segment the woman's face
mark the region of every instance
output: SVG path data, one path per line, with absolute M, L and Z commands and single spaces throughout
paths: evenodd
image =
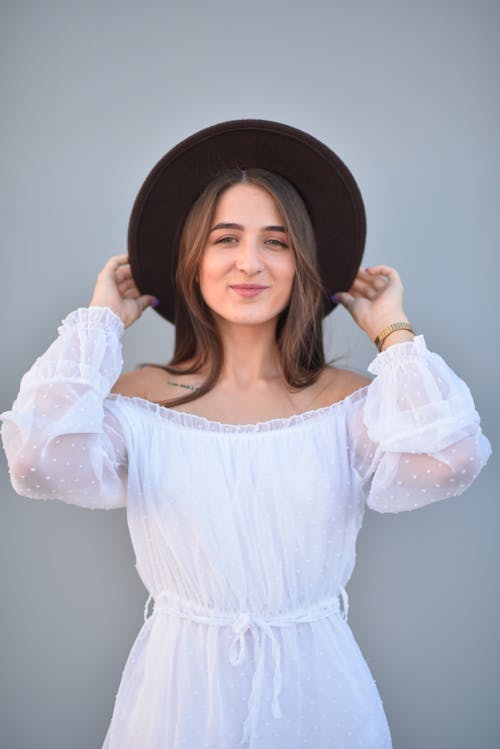
M 276 318 L 289 302 L 296 268 L 294 253 L 289 242 L 283 219 L 272 196 L 258 185 L 239 183 L 230 187 L 219 197 L 211 227 L 204 249 L 199 270 L 200 290 L 205 301 L 216 316 L 230 322 L 245 324 L 263 323 Z M 236 285 L 256 285 L 265 287 L 257 293 L 237 293 Z

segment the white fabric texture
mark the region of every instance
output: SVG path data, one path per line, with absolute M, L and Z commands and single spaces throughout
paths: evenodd
M 366 507 L 381 512 L 404 512 L 464 492 L 490 457 L 491 447 L 482 430 L 469 389 L 438 355 L 427 350 L 423 336 L 392 346 L 376 356 L 369 368 L 376 379 L 336 404 L 287 417 L 251 424 L 225 424 L 132 397 L 109 393 L 122 368 L 122 321 L 108 308 L 83 308 L 70 313 L 59 328 L 59 336 L 23 378 L 13 409 L 2 414 L 1 434 L 14 490 L 34 499 L 57 499 L 91 509 L 126 508 L 138 574 L 149 592 L 144 621 L 126 661 L 103 749 L 278 749 L 305 747 L 312 749 L 391 749 L 391 736 L 378 689 L 347 622 L 348 602 L 345 587 L 354 569 L 356 540 Z

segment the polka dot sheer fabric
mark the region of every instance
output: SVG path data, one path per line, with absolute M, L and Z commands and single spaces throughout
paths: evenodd
M 375 380 L 336 404 L 287 417 L 251 424 L 225 424 L 135 398 L 109 393 L 122 368 L 122 322 L 110 309 L 97 307 L 73 311 L 61 324 L 58 337 L 24 377 L 12 410 L 2 413 L 2 437 L 14 490 L 33 499 L 57 499 L 91 509 L 126 508 L 138 573 L 149 593 L 143 623 L 126 661 L 102 749 L 232 749 L 236 748 L 391 749 L 391 737 L 382 702 L 372 675 L 348 625 L 347 583 L 354 569 L 356 540 L 366 507 L 382 513 L 407 511 L 462 493 L 473 481 L 492 453 L 468 388 L 440 357 L 427 349 L 423 336 L 393 346 L 376 356 L 369 368 Z

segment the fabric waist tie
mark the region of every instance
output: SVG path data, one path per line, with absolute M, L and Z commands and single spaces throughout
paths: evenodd
M 333 615 L 340 615 L 343 620 L 347 622 L 348 610 L 348 596 L 343 586 L 337 595 L 319 600 L 309 607 L 291 610 L 274 615 L 266 616 L 245 611 L 223 614 L 206 614 L 207 609 L 196 608 L 191 601 L 181 599 L 175 594 L 163 590 L 155 599 L 153 615 L 163 612 L 191 620 L 195 622 L 214 626 L 231 626 L 234 634 L 229 650 L 229 661 L 234 667 L 242 664 L 246 657 L 246 640 L 245 636 L 248 631 L 252 634 L 255 646 L 255 658 L 256 662 L 248 705 L 248 713 L 244 725 L 240 746 L 244 745 L 253 731 L 264 680 L 264 636 L 270 640 L 275 667 L 273 682 L 272 714 L 276 718 L 282 717 L 279 699 L 282 684 L 281 667 L 281 648 L 278 640 L 273 632 L 272 627 L 280 627 L 315 621 Z M 144 620 L 146 621 L 148 608 L 152 595 L 148 596 L 144 611 Z M 342 613 L 340 609 L 339 594 L 342 600 Z

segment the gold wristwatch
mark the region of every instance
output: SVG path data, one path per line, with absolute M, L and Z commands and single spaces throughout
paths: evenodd
M 400 330 L 407 330 L 415 335 L 415 332 L 409 322 L 405 321 L 406 322 L 397 322 L 390 325 L 381 330 L 375 339 L 374 342 L 377 347 L 378 351 L 381 352 L 381 348 L 384 341 L 391 333 Z

